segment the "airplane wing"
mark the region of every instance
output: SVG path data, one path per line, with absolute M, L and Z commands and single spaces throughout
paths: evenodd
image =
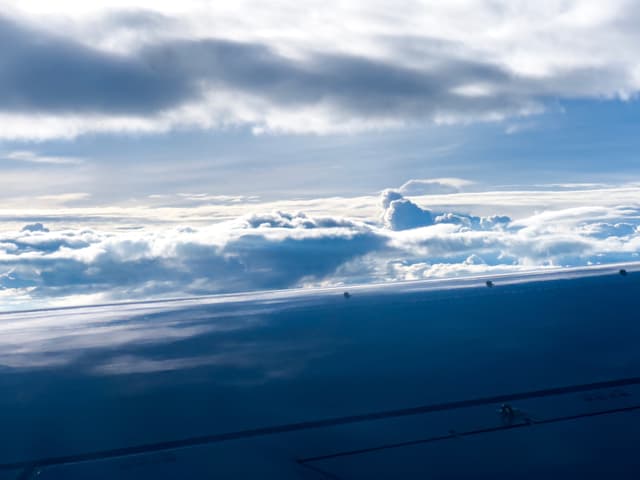
M 280 479 L 465 478 L 637 478 L 640 468 L 636 445 L 640 439 L 640 322 L 636 300 L 640 287 L 640 266 L 630 265 L 527 274 L 406 283 L 345 289 L 325 289 L 265 292 L 0 314 L 0 479 L 276 478 Z

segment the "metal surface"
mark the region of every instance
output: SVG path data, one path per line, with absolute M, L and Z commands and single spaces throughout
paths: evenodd
M 544 274 L 491 277 L 494 287 L 486 288 L 487 278 L 408 283 L 382 287 L 349 288 L 348 299 L 342 289 L 273 292 L 0 314 L 0 424 L 4 433 L 0 453 L 0 472 L 46 478 L 169 478 L 177 472 L 216 473 L 221 479 L 250 477 L 248 462 L 279 479 L 321 475 L 343 478 L 387 478 L 390 472 L 429 474 L 434 478 L 464 478 L 470 472 L 461 467 L 459 474 L 434 460 L 448 457 L 438 453 L 432 462 L 421 462 L 436 446 L 423 445 L 414 460 L 382 449 L 406 451 L 439 436 L 453 441 L 458 458 L 475 458 L 474 452 L 501 446 L 499 436 L 528 435 L 545 452 L 546 433 L 566 425 L 595 425 L 607 433 L 599 442 L 628 444 L 639 430 L 635 384 L 640 373 L 640 328 L 636 300 L 640 287 L 640 276 L 635 265 L 626 265 L 627 275 L 619 275 L 619 266 Z M 593 439 L 587 446 L 580 426 L 574 426 L 576 453 L 531 457 L 532 469 L 568 464 L 594 472 Z M 533 430 L 502 424 L 496 410 L 505 402 L 538 413 Z M 491 462 L 478 461 L 475 468 L 495 478 L 507 478 L 528 462 L 526 456 L 504 473 Z M 636 473 L 636 458 L 601 455 L 601 465 Z M 321 473 L 301 467 L 299 460 L 317 466 Z M 344 453 L 339 460 L 319 457 Z M 132 458 L 152 459 L 130 464 Z M 471 436 L 485 438 L 480 445 Z

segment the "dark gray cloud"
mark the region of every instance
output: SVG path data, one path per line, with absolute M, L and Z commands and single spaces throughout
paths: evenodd
M 637 16 L 636 8 L 625 4 L 601 10 L 588 5 L 566 7 L 565 2 L 528 10 L 498 7 L 481 2 L 476 26 L 471 28 L 465 16 L 461 22 L 457 7 L 433 6 L 425 16 L 423 4 L 410 2 L 399 12 L 371 16 L 378 8 L 363 9 L 357 21 L 369 26 L 385 25 L 353 32 L 348 12 L 335 20 L 335 38 L 327 42 L 324 30 L 308 20 L 306 8 L 292 5 L 287 11 L 288 25 L 279 25 L 281 15 L 252 17 L 251 8 L 223 9 L 195 15 L 167 14 L 141 10 L 119 11 L 68 21 L 69 32 L 26 26 L 6 17 L 0 20 L 0 42 L 10 46 L 0 58 L 0 116 L 19 113 L 0 136 L 9 139 L 34 139 L 71 138 L 87 132 L 160 132 L 180 128 L 211 128 L 233 125 L 253 126 L 258 131 L 313 133 L 349 132 L 425 123 L 457 123 L 491 121 L 543 112 L 547 105 L 557 106 L 557 99 L 594 98 L 633 98 L 638 90 L 635 54 L 627 48 L 638 37 L 629 19 Z M 528 26 L 520 31 L 511 27 L 525 21 Z M 439 28 L 438 21 L 446 22 L 446 28 Z
M 516 111 L 528 101 L 526 96 L 505 87 L 515 80 L 506 70 L 489 62 L 445 56 L 445 52 L 431 51 L 430 68 L 418 70 L 356 56 L 312 54 L 303 60 L 287 58 L 262 45 L 210 39 L 202 40 L 177 40 L 147 45 L 125 56 L 112 54 L 89 48 L 69 40 L 13 23 L 6 18 L 0 20 L 0 43 L 11 46 L 0 58 L 0 110 L 24 112 L 92 112 L 110 114 L 149 114 L 197 100 L 204 89 L 232 91 L 260 98 L 277 106 L 293 108 L 310 106 L 322 103 L 348 116 L 363 116 L 425 118 L 438 114 L 480 115 L 496 111 Z M 469 96 L 452 92 L 457 87 L 478 83 L 494 85 L 496 91 L 489 95 Z M 131 14 L 108 18 L 109 23 L 153 22 L 159 19 Z
M 0 110 L 24 112 L 55 112 L 142 113 L 170 107 L 192 97 L 195 93 L 191 79 L 165 65 L 160 71 L 136 57 L 122 57 L 105 53 L 85 47 L 73 41 L 18 25 L 5 18 L 0 18 L 0 44 L 4 46 L 0 61 Z

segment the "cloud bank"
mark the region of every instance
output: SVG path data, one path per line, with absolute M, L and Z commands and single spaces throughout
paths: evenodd
M 639 55 L 627 46 L 638 43 L 634 19 L 640 18 L 640 7 L 632 2 L 551 1 L 540 4 L 470 0 L 455 2 L 421 2 L 410 0 L 390 13 L 387 2 L 284 2 L 267 13 L 263 4 L 250 1 L 204 7 L 197 2 L 176 8 L 162 2 L 133 2 L 128 10 L 110 8 L 100 1 L 91 7 L 70 6 L 51 9 L 44 2 L 32 1 L 18 7 L 7 3 L 0 21 L 0 41 L 13 47 L 0 58 L 0 120 L 4 126 L 0 137 L 10 139 L 46 139 L 77 136 L 89 132 L 164 132 L 177 128 L 220 128 L 245 125 L 257 132 L 316 133 L 350 132 L 422 124 L 441 124 L 495 121 L 541 113 L 552 103 L 549 99 L 601 98 L 633 99 L 640 88 Z
M 394 281 L 489 272 L 501 272 L 558 266 L 572 266 L 637 260 L 640 247 L 640 205 L 577 206 L 533 212 L 512 218 L 499 211 L 487 216 L 474 215 L 453 209 L 431 208 L 403 195 L 399 190 L 388 189 L 380 194 L 378 215 L 368 218 L 277 211 L 241 215 L 236 218 L 204 225 L 130 229 L 100 228 L 65 228 L 60 225 L 28 224 L 21 228 L 0 233 L 0 297 L 4 310 L 32 306 L 180 296 L 249 290 Z M 421 202 L 430 196 L 418 197 Z

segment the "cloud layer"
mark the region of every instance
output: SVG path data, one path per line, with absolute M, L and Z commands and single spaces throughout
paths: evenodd
M 620 0 L 612 2 L 552 1 L 536 7 L 527 2 L 504 3 L 476 0 L 443 3 L 407 1 L 390 13 L 386 2 L 312 2 L 303 6 L 296 2 L 286 2 L 266 13 L 263 4 L 248 1 L 204 8 L 196 2 L 177 9 L 166 4 L 141 2 L 138 10 L 113 10 L 98 2 L 93 8 L 50 11 L 44 2 L 27 2 L 19 8 L 7 4 L 7 15 L 0 19 L 0 41 L 13 47 L 0 60 L 0 121 L 5 125 L 0 136 L 16 139 L 72 137 L 87 132 L 161 132 L 176 128 L 218 128 L 233 125 L 249 126 L 258 132 L 326 133 L 386 128 L 412 124 L 493 121 L 539 113 L 549 106 L 549 98 L 632 98 L 640 88 L 639 59 L 637 51 L 625 47 L 638 41 L 632 19 L 640 17 L 637 4 Z
M 396 190 L 385 190 L 379 197 L 380 210 L 377 217 L 363 218 L 278 211 L 242 215 L 236 218 L 207 225 L 122 230 L 103 228 L 72 228 L 34 223 L 0 234 L 0 295 L 4 309 L 30 306 L 188 295 L 262 289 L 393 281 L 478 273 L 637 260 L 640 246 L 640 205 L 580 206 L 534 212 L 513 219 L 499 211 L 486 216 L 422 206 Z

